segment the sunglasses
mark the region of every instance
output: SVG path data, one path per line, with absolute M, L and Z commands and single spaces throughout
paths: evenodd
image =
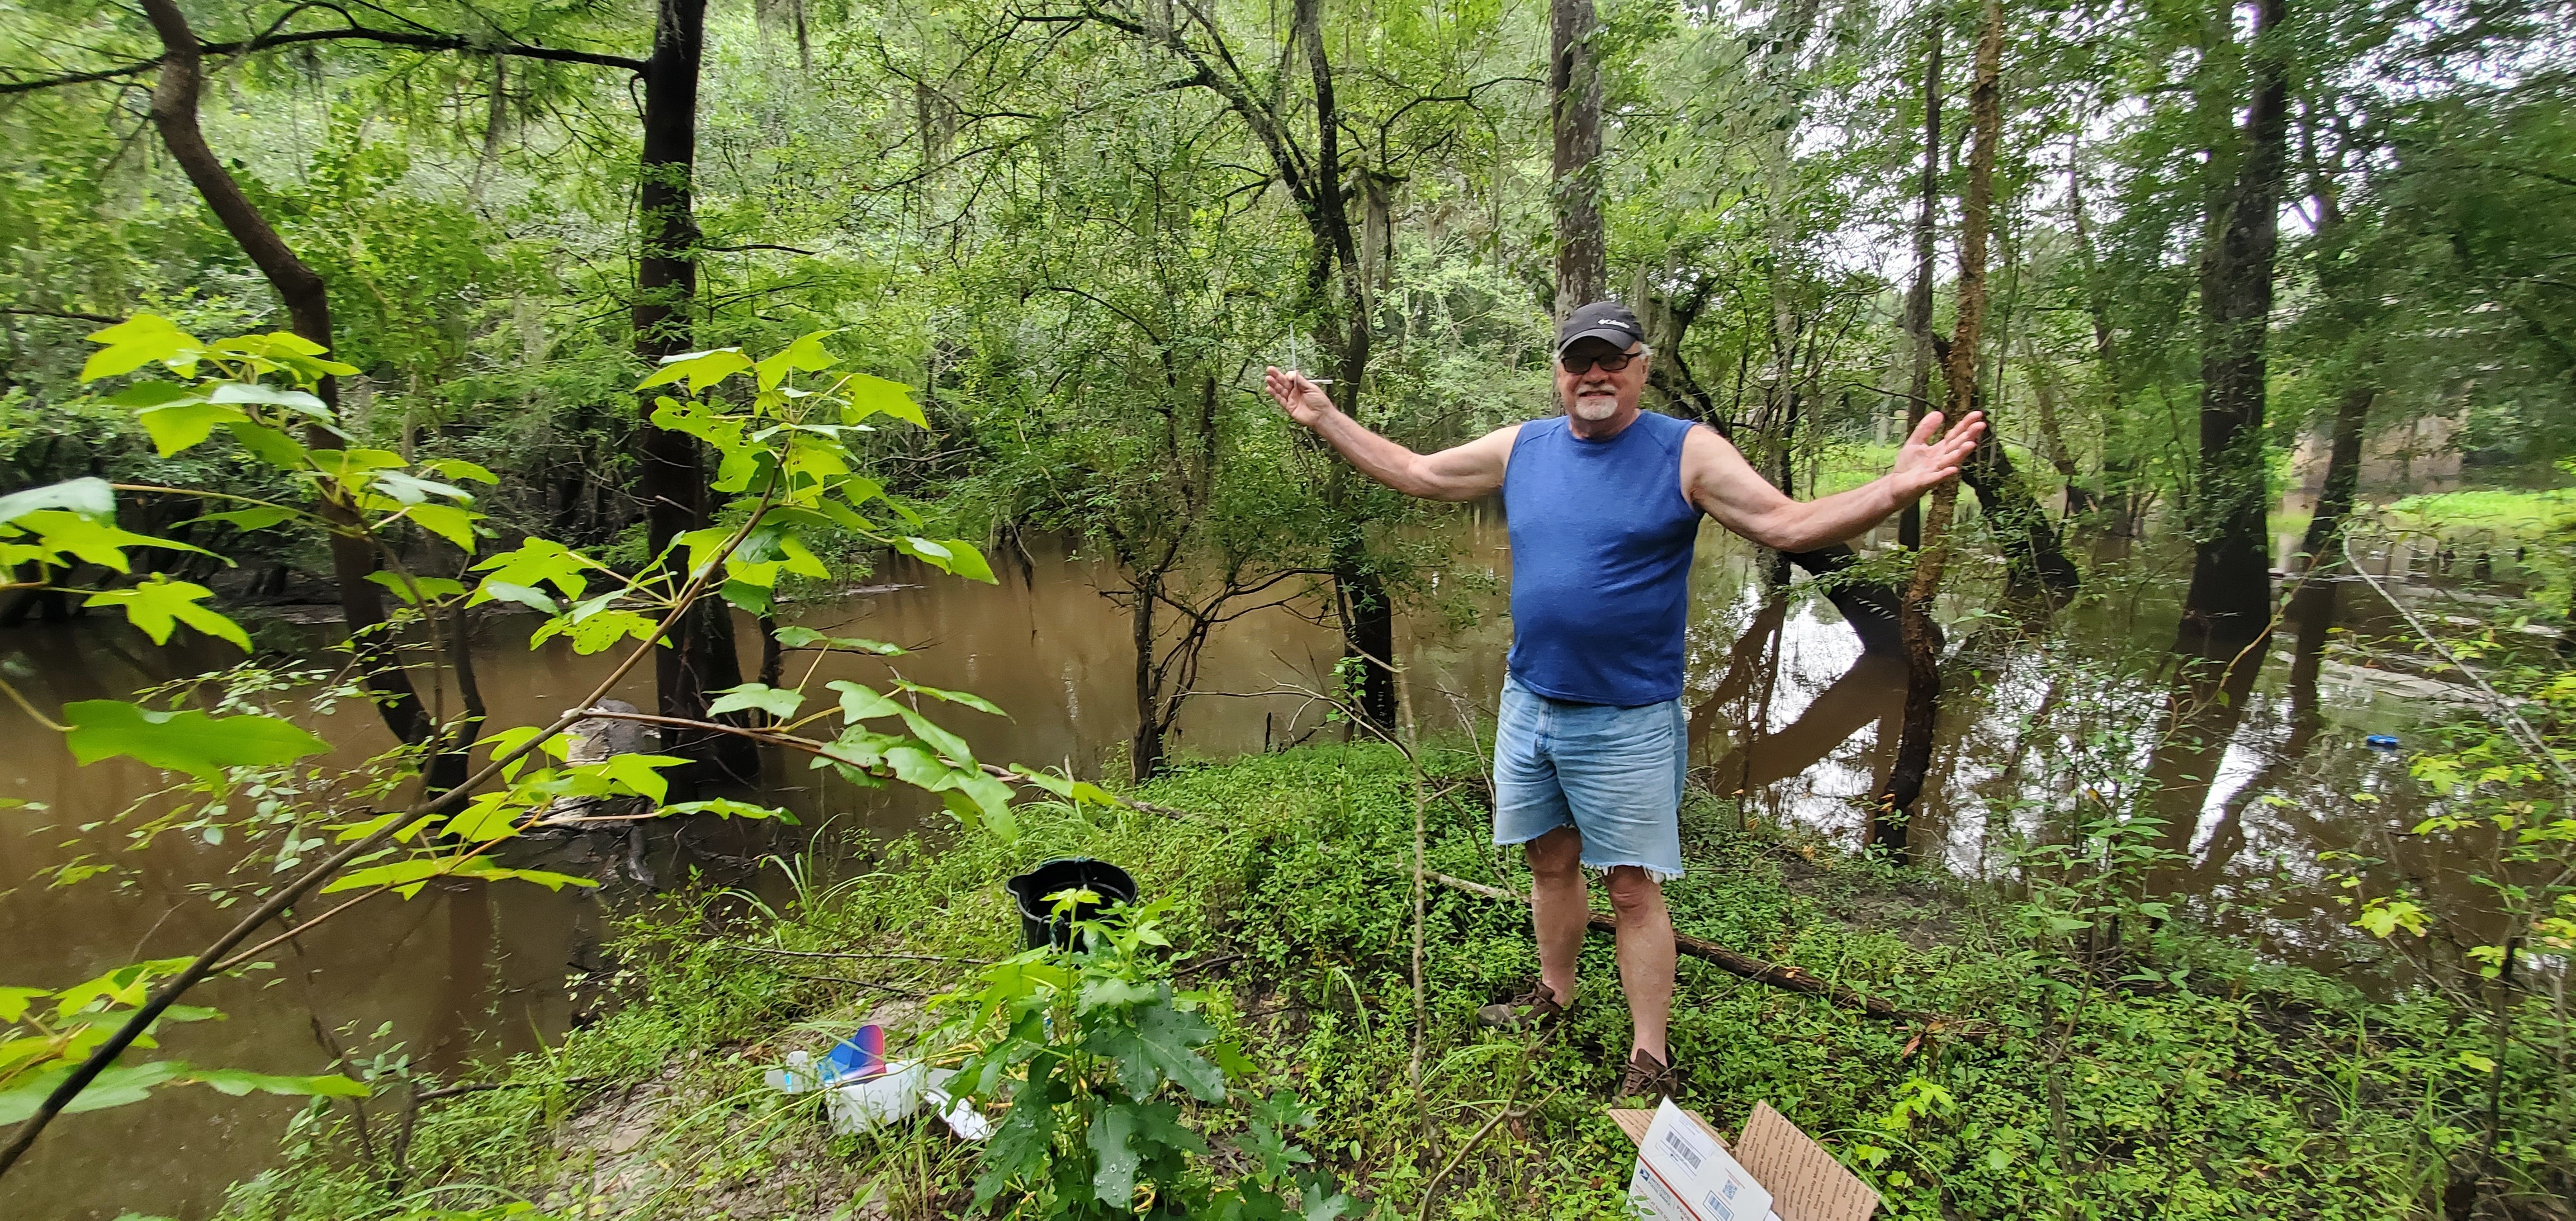
M 1624 370 L 1634 357 L 1623 351 L 1596 355 L 1570 354 L 1559 357 L 1562 366 L 1567 372 L 1577 375 L 1585 374 L 1597 365 L 1602 371 L 1614 373 Z

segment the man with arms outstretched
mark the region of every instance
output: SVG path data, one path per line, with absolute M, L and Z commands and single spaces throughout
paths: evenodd
M 1771 485 L 1716 430 L 1639 409 L 1651 354 L 1634 314 L 1614 301 L 1579 308 L 1559 327 L 1555 383 L 1563 414 L 1500 429 L 1469 443 L 1424 456 L 1374 433 L 1336 409 L 1321 388 L 1295 371 L 1267 370 L 1266 388 L 1296 422 L 1314 430 L 1367 476 L 1408 495 L 1459 502 L 1502 491 L 1510 535 L 1514 632 L 1497 733 L 1494 782 L 1496 843 L 1526 845 L 1542 976 L 1526 994 L 1480 1012 L 1486 1023 L 1512 1027 L 1553 1022 L 1576 997 L 1576 959 L 1588 918 L 1585 869 L 1603 871 L 1617 917 L 1619 976 L 1633 1016 L 1632 1054 L 1619 1095 L 1653 1102 L 1679 1086 L 1665 1037 L 1675 968 L 1674 934 L 1660 884 L 1682 873 L 1677 816 L 1685 775 L 1687 733 L 1682 703 L 1687 584 L 1700 517 L 1782 552 L 1807 551 L 1856 537 L 1956 473 L 1985 426 L 1974 411 L 1937 441 L 1943 417 L 1931 412 L 1905 442 L 1890 473 L 1862 487 L 1801 503 Z

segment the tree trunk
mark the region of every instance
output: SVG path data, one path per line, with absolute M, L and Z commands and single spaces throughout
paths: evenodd
M 1132 782 L 1142 784 L 1161 770 L 1165 753 L 1158 685 L 1155 680 L 1155 612 L 1162 574 L 1158 571 L 1138 572 L 1132 586 L 1131 631 L 1135 653 L 1134 686 L 1136 724 L 1130 746 L 1130 773 Z
M 2269 499 L 2263 448 L 2267 332 L 2272 305 L 2277 226 L 2287 135 L 2286 0 L 2261 0 L 2250 56 L 2252 93 L 2233 182 L 2214 210 L 2201 279 L 2202 400 L 2200 414 L 2200 476 L 2189 515 L 2196 557 L 2185 609 L 2184 632 L 2209 644 L 2243 644 L 2265 631 L 2272 605 L 2265 522 Z
M 2355 500 L 2367 419 L 2380 390 L 2375 379 L 2364 375 L 2346 388 L 2339 398 L 2331 432 L 2328 465 L 2312 516 L 2302 540 L 2299 559 L 2300 569 L 2309 571 L 2329 565 L 2328 552 L 2337 545 Z
M 1976 493 L 2007 560 L 2009 587 L 2018 593 L 2042 590 L 2059 597 L 2076 589 L 2081 574 L 2065 552 L 2047 514 L 2022 485 L 1992 419 L 1962 469 L 1961 480 Z M 1975 357 L 1955 354 L 1955 341 L 1934 340 L 1935 346 L 1951 377 L 1966 376 L 1965 383 L 1953 382 L 1949 400 L 1964 413 L 1984 407 L 1984 393 L 1976 379 Z
M 2101 503 L 2112 512 L 2111 533 L 2134 538 L 2142 505 L 2132 481 L 2134 469 L 2119 421 L 2119 408 L 2125 397 L 2125 385 L 2107 299 L 2101 290 L 2096 258 L 2089 231 L 2079 144 L 2069 149 L 2068 194 L 2071 233 L 2084 280 L 2087 311 L 2106 388 L 2104 404 L 2108 410 L 2102 431 Z
M 1958 484 L 1948 481 L 1933 491 L 1923 526 L 1925 545 L 1907 589 L 1901 624 L 1909 681 L 1897 759 L 1872 829 L 1872 838 L 1900 862 L 1908 856 L 1906 825 L 1921 796 L 1932 759 L 1941 685 L 1932 613 L 1950 546 Z M 1986 268 L 1993 172 L 2001 131 L 2000 70 L 2003 18 L 1999 0 L 1984 0 L 1970 104 L 1974 138 L 1962 197 L 1956 325 L 1945 359 L 1950 402 L 1973 402 L 1980 335 L 1986 309 Z
M 1321 29 L 1321 0 L 1301 0 L 1292 14 L 1306 48 L 1316 107 L 1315 210 L 1311 227 L 1321 258 L 1340 267 L 1343 338 L 1335 373 L 1341 409 L 1358 418 L 1374 339 L 1364 272 L 1349 216 L 1333 70 Z M 1356 703 L 1359 713 L 1381 727 L 1391 729 L 1396 719 L 1391 601 L 1384 580 L 1369 559 L 1362 522 L 1346 509 L 1349 497 L 1340 493 L 1342 465 L 1338 463 L 1329 506 L 1335 520 L 1332 565 L 1343 626 L 1346 659 L 1357 666 Z
M 1927 25 L 1923 94 L 1924 108 L 1924 156 L 1920 185 L 1920 213 L 1915 229 L 1916 274 L 1905 301 L 1904 326 L 1914 341 L 1910 374 L 1907 428 L 1908 437 L 1931 407 L 1933 351 L 1931 333 L 1934 281 L 1936 272 L 1939 177 L 1942 35 L 1941 15 L 1936 9 Z M 1913 549 L 1922 546 L 1922 511 L 1918 504 L 1909 504 L 1899 513 L 1899 545 Z
M 704 46 L 705 0 L 658 0 L 653 52 L 643 74 L 643 138 L 637 210 L 639 255 L 633 326 L 637 354 L 648 365 L 693 348 L 697 242 L 692 196 L 698 81 Z M 640 492 L 646 504 L 648 542 L 674 595 L 689 582 L 687 556 L 673 541 L 709 522 L 709 490 L 699 443 L 685 434 L 646 424 L 640 432 Z M 719 598 L 705 597 L 684 614 L 656 650 L 656 690 L 660 716 L 703 720 L 711 692 L 742 682 L 729 607 Z M 685 779 L 704 782 L 720 772 L 745 781 L 758 775 L 757 754 L 749 740 L 729 734 L 666 730 L 665 750 L 696 762 Z M 645 395 L 640 407 L 649 419 L 652 395 Z
M 2022 344 L 2037 411 L 2046 458 L 2059 474 L 2064 486 L 2066 513 L 2071 517 L 2083 514 L 2090 508 L 2094 498 L 2081 484 L 2081 470 L 2064 435 L 2051 370 L 2042 359 L 2034 342 L 2025 334 Z
M 254 206 L 203 137 L 198 116 L 204 78 L 199 40 L 174 0 L 143 0 L 143 8 L 166 52 L 151 99 L 151 118 L 165 145 L 220 223 L 261 271 L 287 311 L 292 332 L 328 350 L 334 348 L 334 332 L 326 282 L 297 256 Z M 379 587 L 366 578 L 378 567 L 372 543 L 345 533 L 360 521 L 352 505 L 327 486 L 319 492 L 318 514 L 333 528 L 328 539 L 335 581 L 360 682 L 373 698 L 388 728 L 404 743 L 416 746 L 431 743 L 440 733 L 385 640 L 385 615 Z M 463 756 L 446 751 L 430 761 L 428 781 L 434 789 L 448 787 L 463 779 Z M 332 431 L 312 426 L 303 441 L 312 450 L 338 450 L 345 443 Z M 326 375 L 315 391 L 336 412 L 339 400 L 336 379 Z
M 1596 162 L 1601 148 L 1600 116 L 1603 91 L 1589 39 L 1597 25 L 1593 0 L 1551 0 L 1551 118 L 1553 137 L 1553 179 L 1557 248 L 1553 311 L 1560 320 L 1577 307 L 1602 299 L 1605 289 L 1606 255 Z

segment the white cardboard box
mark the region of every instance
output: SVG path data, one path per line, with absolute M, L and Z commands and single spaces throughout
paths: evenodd
M 1743 1175 L 1760 1195 L 1769 1221 L 1867 1221 L 1881 1203 L 1878 1194 L 1767 1103 L 1757 1103 L 1740 1138 L 1731 1146 L 1699 1116 L 1666 1100 L 1657 1110 L 1613 1110 L 1610 1115 L 1641 1149 L 1631 1186 L 1632 1210 L 1655 1221 L 1766 1221 L 1766 1213 L 1752 1211 L 1743 1185 L 1731 1199 L 1722 1194 L 1722 1179 L 1687 1195 L 1681 1185 L 1686 1175 L 1695 1186 L 1710 1173 Z
M 1770 1213 L 1771 1195 L 1729 1153 L 1721 1140 L 1667 1099 L 1663 1102 L 1643 1136 L 1630 1187 L 1631 1213 L 1648 1221 L 1763 1221 Z

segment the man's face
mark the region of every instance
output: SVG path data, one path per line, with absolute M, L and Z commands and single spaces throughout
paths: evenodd
M 1578 339 L 1560 358 L 1556 371 L 1557 390 L 1573 417 L 1592 423 L 1602 422 L 1638 405 L 1647 379 L 1647 359 L 1642 342 L 1627 349 L 1625 367 L 1614 371 L 1605 366 L 1617 362 L 1623 350 L 1609 341 L 1597 338 Z

